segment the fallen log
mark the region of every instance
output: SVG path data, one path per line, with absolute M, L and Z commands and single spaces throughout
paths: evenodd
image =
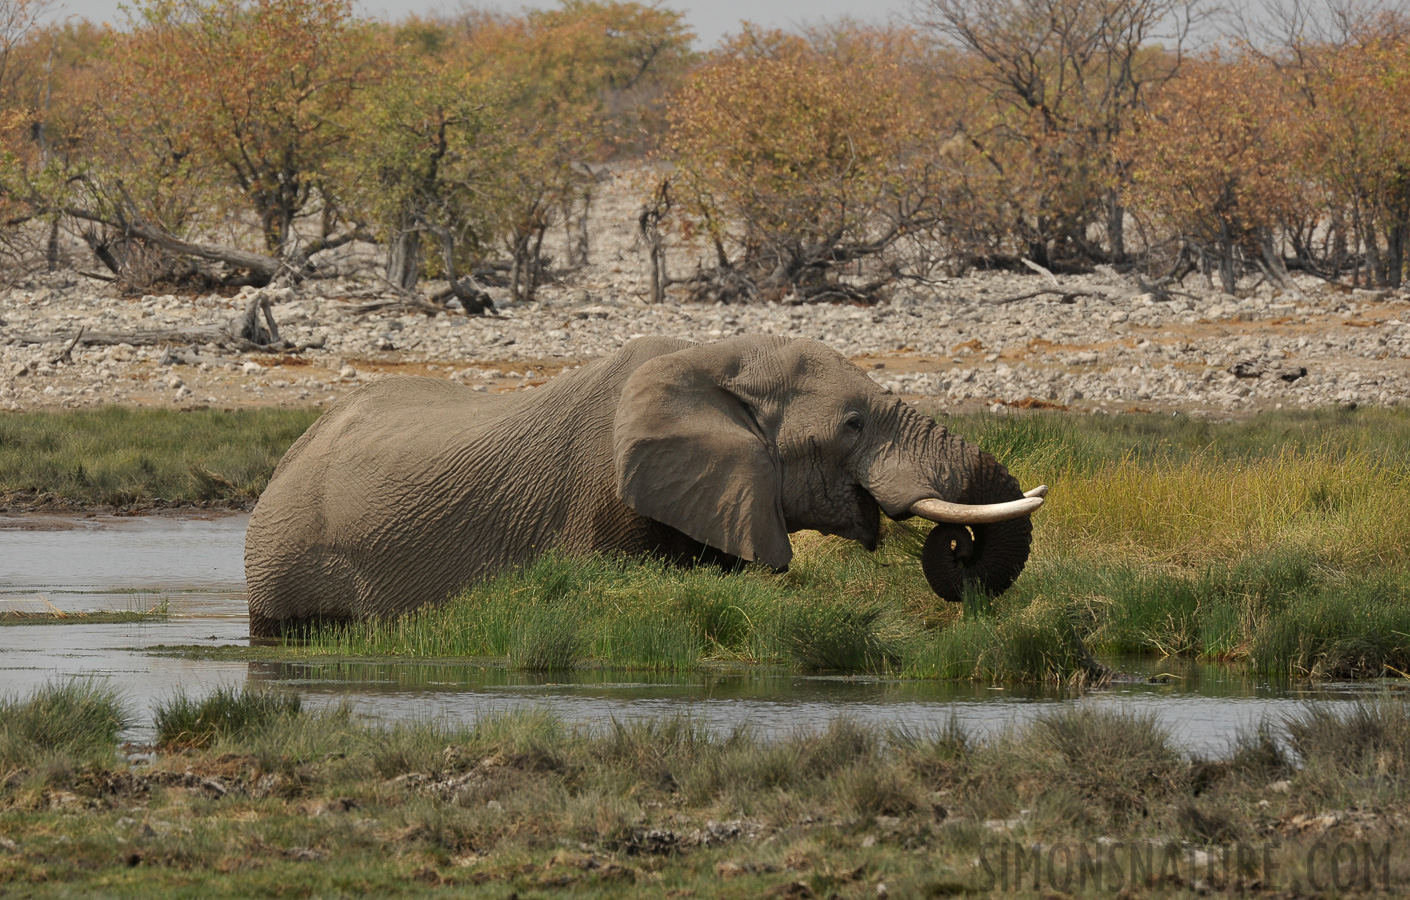
M 213 344 L 228 349 L 245 351 L 298 353 L 306 349 L 323 347 L 323 340 L 297 345 L 280 337 L 273 313 L 271 295 L 258 290 L 250 299 L 244 312 L 223 323 L 173 328 L 115 332 L 88 331 L 85 324 L 76 335 L 63 334 L 41 335 L 17 333 L 10 336 L 9 342 L 19 344 L 45 344 L 68 340 L 67 345 L 54 361 L 71 360 L 70 354 L 76 346 L 114 346 L 122 344 L 138 346 Z
M 136 346 L 151 346 L 164 344 L 221 343 L 230 337 L 223 325 L 209 325 L 183 328 L 142 330 L 129 332 L 86 331 L 77 338 L 76 346 L 115 346 L 121 344 Z M 37 334 L 11 334 L 11 342 L 21 344 L 40 344 L 55 343 L 72 339 L 74 335 L 68 334 L 38 335 Z
M 298 344 L 285 340 L 268 343 L 258 343 L 230 333 L 224 326 L 211 325 L 176 329 L 159 329 L 129 332 L 84 332 L 73 346 L 115 346 L 124 344 L 135 347 L 171 345 L 214 344 L 224 349 L 271 353 L 298 353 L 308 349 L 320 349 L 325 343 L 319 340 Z M 12 334 L 10 343 L 40 345 L 70 340 L 74 337 L 68 334 L 43 335 L 24 334 Z
M 1045 295 L 1054 295 L 1059 297 L 1059 302 L 1069 304 L 1081 297 L 1093 296 L 1110 297 L 1106 292 L 1080 289 L 1076 290 L 1066 290 L 1059 288 L 1037 290 L 1016 295 L 987 299 L 985 302 L 995 305 L 1001 305 L 1012 303 Z

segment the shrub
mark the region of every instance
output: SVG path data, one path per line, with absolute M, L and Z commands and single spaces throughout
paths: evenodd
M 667 142 L 669 159 L 678 168 L 678 194 L 689 217 L 700 226 L 716 248 L 716 269 L 697 284 L 697 292 L 721 299 L 777 299 L 792 293 L 806 299 L 869 299 L 895 276 L 890 253 L 907 233 L 935 217 L 934 198 L 927 182 L 932 173 L 923 152 L 928 121 L 917 61 L 919 45 L 909 32 L 852 29 L 803 38 L 776 32 L 745 31 L 689 76 L 670 109 Z M 843 280 L 842 269 L 870 256 L 880 258 L 868 279 Z

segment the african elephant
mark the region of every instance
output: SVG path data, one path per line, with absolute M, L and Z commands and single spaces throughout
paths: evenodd
M 1042 503 L 1041 488 L 1026 496 L 1000 463 L 885 391 L 843 356 L 815 341 L 756 335 L 703 344 L 660 338 L 640 338 L 533 391 L 491 396 L 448 381 L 403 377 L 379 381 L 354 391 L 318 420 L 286 453 L 250 517 L 245 553 L 251 635 L 268 636 L 308 623 L 396 614 L 445 599 L 460 587 L 550 550 L 649 553 L 684 563 L 703 561 L 730 567 L 752 560 L 782 570 L 793 556 L 788 533 L 806 528 L 854 539 L 874 550 L 879 538 L 879 510 L 895 519 L 917 514 L 941 522 L 928 541 L 921 562 L 935 591 L 956 600 L 965 579 L 1000 593 L 1019 575 L 1029 552 L 1032 511 Z

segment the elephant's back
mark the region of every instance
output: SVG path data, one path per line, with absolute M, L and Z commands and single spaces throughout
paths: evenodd
M 253 511 L 246 540 L 246 567 L 252 633 L 273 633 L 282 622 L 392 614 L 442 599 L 469 581 L 525 561 L 552 546 L 584 548 L 598 544 L 607 531 L 635 519 L 616 497 L 611 453 L 613 416 L 623 382 L 645 360 L 688 346 L 687 342 L 656 338 L 636 340 L 617 353 L 591 362 L 532 391 L 491 395 L 446 380 L 400 377 L 374 382 L 348 395 L 314 424 L 287 453 Z
M 356 617 L 370 613 L 357 598 L 368 596 L 363 560 L 369 556 L 368 538 L 383 526 L 397 494 L 408 492 L 409 482 L 426 482 L 437 477 L 422 466 L 462 437 L 454 433 L 467 421 L 484 426 L 504 411 L 506 397 L 482 393 L 446 380 L 397 376 L 369 384 L 348 395 L 313 424 L 284 455 L 251 514 L 245 542 L 245 567 L 253 634 L 259 634 L 265 619 L 283 622 Z
M 276 468 L 252 515 L 251 530 L 264 526 L 264 519 L 276 511 L 287 513 L 291 504 L 302 509 L 335 507 L 349 497 L 349 488 L 362 480 L 382 482 L 398 470 L 411 465 L 417 446 L 444 447 L 468 421 L 480 428 L 492 427 L 492 420 L 507 413 L 507 397 L 478 392 L 453 382 L 417 377 L 393 377 L 367 385 L 350 394 L 323 415 L 291 446 Z

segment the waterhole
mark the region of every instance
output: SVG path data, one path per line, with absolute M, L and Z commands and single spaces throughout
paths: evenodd
M 48 624 L 0 627 L 0 693 L 21 695 L 46 682 L 76 677 L 102 679 L 120 691 L 137 714 L 133 740 L 149 734 L 151 705 L 179 690 L 198 696 L 218 685 L 271 684 L 297 690 L 312 707 L 348 701 L 360 715 L 376 721 L 441 717 L 468 721 L 484 714 L 529 707 L 549 710 L 568 722 L 593 724 L 683 714 L 723 732 L 745 725 L 765 737 L 821 727 L 840 716 L 864 723 L 925 731 L 956 722 L 978 737 L 1024 723 L 1058 704 L 1091 704 L 1153 714 L 1170 730 L 1176 742 L 1192 752 L 1219 755 L 1239 732 L 1267 719 L 1277 722 L 1308 700 L 1350 701 L 1383 685 L 1273 683 L 1227 667 L 1178 660 L 1104 659 L 1122 674 L 1107 687 L 1078 693 L 1036 686 L 999 686 L 867 677 L 818 676 L 781 672 L 663 676 L 596 670 L 540 676 L 491 667 L 401 661 L 285 663 L 192 660 L 152 654 L 151 647 L 181 645 L 248 645 L 242 545 L 247 515 L 215 515 L 198 517 L 0 517 L 0 611 L 127 612 L 165 606 L 166 620 L 118 624 Z

